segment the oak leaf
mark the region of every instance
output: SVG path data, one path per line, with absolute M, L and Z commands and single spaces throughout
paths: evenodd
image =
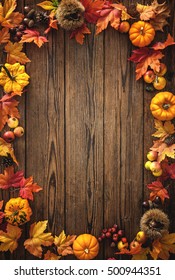
M 14 149 L 13 149 L 11 144 L 6 142 L 4 139 L 0 138 L 0 156 L 7 157 L 9 155 L 11 156 L 14 162 L 18 165 L 18 163 L 14 154 Z
M 173 37 L 172 37 L 169 33 L 165 42 L 159 42 L 155 43 L 152 47 L 152 49 L 157 50 L 165 49 L 167 47 L 171 45 L 175 45 L 175 42 Z
M 42 254 L 42 250 L 43 251 L 41 246 L 51 246 L 54 240 L 54 239 L 51 233 L 44 233 L 44 232 L 46 229 L 48 221 L 46 219 L 45 221 L 41 221 L 33 223 L 30 227 L 29 235 L 30 237 L 29 239 L 25 240 L 24 244 L 25 248 L 26 249 L 32 254 L 37 257 L 41 258 Z
M 11 167 L 7 167 L 4 171 L 4 174 L 0 174 L 0 189 L 7 189 L 11 187 L 19 187 L 20 185 L 21 180 L 22 180 L 24 175 L 23 171 L 16 171 L 18 172 L 14 173 L 14 168 L 13 166 L 9 166 Z
M 87 22 L 92 23 L 96 23 L 100 15 L 100 11 L 103 7 L 105 3 L 104 1 L 100 0 L 94 0 L 96 1 L 90 0 L 81 0 L 81 2 L 85 8 L 84 16 Z
M 151 190 L 152 192 L 150 194 L 150 200 L 153 201 L 157 196 L 160 197 L 162 202 L 164 202 L 165 198 L 169 198 L 169 196 L 168 191 L 164 188 L 163 184 L 159 181 L 156 181 L 152 182 L 153 183 L 147 185 L 147 188 Z
M 20 115 L 17 107 L 19 103 L 19 102 L 9 96 L 10 97 L 5 99 L 5 98 L 0 99 L 0 131 L 2 130 L 6 123 L 9 117 L 13 117 L 20 118 Z M 8 95 L 6 96 L 8 97 Z
M 20 43 L 15 42 L 17 43 L 7 42 L 9 43 L 5 46 L 5 50 L 7 53 L 7 62 L 11 64 L 13 64 L 17 62 L 21 63 L 22 64 L 26 64 L 26 63 L 31 61 L 26 55 L 23 51 L 22 53 L 23 45 L 24 44 Z
M 39 6 L 45 10 L 56 10 L 58 6 L 58 1 L 52 0 L 54 1 L 44 1 L 36 5 Z
M 76 237 L 76 235 L 73 235 L 69 236 L 71 235 L 66 236 L 64 230 L 60 233 L 60 235 L 59 236 L 55 236 L 54 243 L 56 245 L 58 254 L 62 256 L 65 256 L 69 254 L 73 254 L 72 244 Z
M 147 71 L 148 67 L 148 66 L 156 72 L 159 72 L 160 68 L 160 59 L 164 56 L 161 51 L 151 49 L 148 47 L 144 47 L 132 51 L 132 55 L 131 56 L 128 60 L 129 60 L 137 64 L 136 67 L 136 80 L 140 79 L 145 73 Z
M 24 30 L 24 32 L 25 33 L 22 37 L 20 43 L 25 43 L 23 42 L 29 43 L 34 42 L 39 48 L 46 42 L 48 42 L 47 38 L 44 36 L 40 36 L 40 33 L 38 31 L 34 30 L 31 30 L 28 29 Z
M 22 179 L 20 182 L 20 190 L 19 195 L 23 198 L 24 198 L 28 199 L 33 200 L 33 193 L 39 192 L 39 191 L 43 189 L 38 185 L 35 183 L 33 183 L 33 176 L 32 176 L 28 178 L 27 179 L 23 178 Z
M 158 138 L 159 138 L 163 141 L 164 139 L 170 135 L 175 133 L 175 129 L 174 124 L 170 121 L 165 121 L 164 123 L 161 121 L 155 119 L 154 121 L 155 123 L 155 128 L 158 130 L 153 134 L 151 135 Z
M 85 25 L 87 24 L 83 24 L 80 28 L 78 28 L 70 34 L 70 39 L 75 38 L 75 39 L 78 43 L 82 45 L 84 42 L 85 35 L 83 34 L 91 34 L 91 33 L 87 26 Z
M 16 0 L 5 0 L 4 3 L 4 5 L 3 6 L 1 2 L 0 5 L 0 22 L 1 26 L 9 28 L 15 27 L 19 25 L 22 21 L 24 16 L 20 13 L 18 12 L 14 12 L 15 9 L 17 5 Z
M 44 254 L 44 260 L 57 260 L 61 258 L 61 256 L 59 256 L 53 253 L 49 250 Z
M 160 239 L 154 241 L 152 245 L 153 245 L 153 254 L 151 254 L 154 259 L 155 259 L 159 258 L 164 260 L 168 260 L 170 255 L 169 253 L 175 253 L 175 233 L 166 234 Z
M 154 11 L 155 15 L 155 17 L 151 19 L 150 18 L 150 22 L 156 31 L 157 30 L 163 31 L 163 27 L 168 24 L 168 23 L 166 19 L 170 16 L 170 12 L 171 12 L 169 7 L 166 2 L 159 4 L 157 0 L 154 0 L 151 5 Z
M 5 43 L 7 43 L 9 41 L 10 37 L 9 28 L 4 27 L 4 29 L 3 27 L 1 31 L 0 29 L 0 44 Z
M 155 17 L 155 13 L 153 7 L 149 5 L 147 5 L 137 4 L 136 9 L 139 13 L 140 15 L 140 19 L 146 21 L 150 20 L 150 19 Z
M 11 253 L 17 248 L 18 244 L 18 242 L 17 242 L 20 237 L 22 232 L 21 229 L 16 226 L 15 226 L 8 224 L 7 225 L 6 232 L 0 230 L 0 251 L 6 251 L 10 250 Z

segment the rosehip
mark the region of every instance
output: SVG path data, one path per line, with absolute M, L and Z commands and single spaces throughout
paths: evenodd
M 104 233 L 106 233 L 108 230 L 106 228 L 101 231 Z
M 124 244 L 125 243 L 127 242 L 127 238 L 126 237 L 122 237 L 121 240 Z
M 107 238 L 110 238 L 111 236 L 111 231 L 110 233 L 109 231 L 105 234 Z
M 118 233 L 118 234 L 120 237 L 124 236 L 124 231 L 123 230 L 119 230 Z
M 118 234 L 113 234 L 112 238 L 114 242 L 118 241 Z
M 112 227 L 111 230 L 112 233 L 115 233 L 116 232 L 116 228 L 114 227 Z

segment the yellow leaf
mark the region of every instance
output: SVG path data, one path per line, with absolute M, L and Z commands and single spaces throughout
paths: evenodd
M 159 162 L 159 163 L 165 159 L 167 157 L 171 157 L 169 158 L 175 159 L 175 144 L 173 144 L 167 147 L 165 147 L 165 148 L 160 154 L 159 152 L 158 159 L 157 161 Z
M 64 229 L 59 236 L 55 236 L 54 243 L 56 245 L 58 254 L 64 256 L 68 255 L 69 254 L 73 254 L 73 251 L 71 246 L 76 237 L 76 235 L 70 235 L 72 236 L 68 235 L 67 238 L 64 231 Z
M 7 224 L 6 232 L 0 230 L 0 242 L 3 242 L 0 245 L 0 251 L 6 251 L 10 250 L 11 253 L 16 249 L 18 245 L 17 241 L 20 237 L 22 232 L 21 229 L 16 226 L 12 226 L 14 225 Z
M 44 256 L 44 260 L 57 260 L 61 258 L 61 256 L 59 256 L 53 253 L 49 250 L 48 250 Z
M 174 253 L 175 253 L 175 233 L 170 233 L 172 234 L 167 234 L 163 236 L 160 240 L 155 240 L 153 243 L 153 251 L 155 250 L 157 254 L 157 258 L 158 257 L 161 259 L 168 260 L 170 255 L 169 252 Z
M 160 240 L 155 240 L 152 245 L 153 248 L 152 249 L 150 252 L 150 254 L 154 260 L 157 260 L 159 254 L 162 248 L 162 246 L 160 242 L 158 241 Z
M 141 20 L 145 20 L 145 21 L 155 17 L 155 13 L 153 7 L 148 5 L 137 4 L 136 9 L 139 13 L 140 14 L 140 18 Z
M 4 139 L 0 138 L 0 156 L 5 156 L 6 158 L 9 154 L 11 156 L 14 162 L 18 165 L 18 163 L 14 154 L 14 149 L 13 149 L 11 144 L 6 142 Z
M 155 128 L 158 130 L 153 134 L 151 135 L 158 138 L 162 138 L 160 139 L 163 140 L 170 135 L 175 133 L 175 128 L 173 123 L 170 122 L 172 121 L 165 121 L 165 123 L 164 123 L 161 121 L 155 119 Z
M 8 42 L 10 38 L 9 28 L 2 28 L 4 29 L 0 30 L 0 44 Z
M 22 43 L 13 43 L 9 41 L 7 45 L 5 46 L 5 50 L 7 53 L 7 62 L 11 64 L 13 64 L 17 62 L 22 63 L 20 64 L 25 64 L 30 61 L 24 52 L 23 51 L 22 53 L 23 45 Z
M 30 238 L 25 241 L 24 244 L 25 248 L 32 254 L 35 256 L 40 257 L 42 256 L 42 249 L 41 245 L 45 246 L 49 246 L 53 244 L 54 239 L 51 233 L 44 233 L 44 232 L 46 229 L 48 221 L 47 220 L 45 221 L 41 221 L 37 223 L 36 222 L 31 225 L 29 234 Z
M 45 10 L 53 10 L 57 8 L 58 7 L 54 6 L 53 2 L 49 1 L 44 1 L 42 2 L 38 4 L 36 4 Z

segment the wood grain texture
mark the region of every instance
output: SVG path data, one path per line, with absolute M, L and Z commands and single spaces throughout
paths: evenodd
M 43 191 L 35 195 L 35 199 L 31 204 L 33 211 L 31 222 L 44 220 L 48 220 L 48 230 L 57 235 L 64 229 L 67 234 L 91 233 L 98 236 L 103 228 L 111 227 L 115 223 L 125 230 L 127 238 L 131 242 L 139 228 L 139 222 L 143 212 L 142 205 L 143 200 L 148 199 L 149 193 L 145 186 L 155 178 L 144 167 L 147 153 L 152 144 L 151 135 L 154 131 L 154 122 L 149 107 L 150 101 L 154 94 L 148 93 L 142 80 L 135 82 L 135 65 L 127 60 L 134 48 L 129 41 L 128 34 L 121 34 L 110 27 L 99 35 L 95 37 L 95 26 L 89 25 L 92 34 L 86 36 L 85 44 L 82 46 L 69 39 L 69 34 L 60 29 L 49 34 L 49 42 L 39 49 L 33 44 L 27 44 L 27 54 L 31 61 L 27 66 L 27 72 L 31 77 L 30 83 L 20 105 L 21 123 L 25 128 L 25 136 L 15 143 L 16 154 L 20 164 L 20 169 L 25 169 L 26 178 L 33 175 L 34 181 L 43 187 Z M 171 230 L 175 232 L 175 196 L 174 185 L 171 189 L 171 198 L 165 208 L 171 219 Z M 0 255 L 0 259 L 34 259 L 31 255 L 25 252 L 21 243 L 20 248 L 12 257 L 9 253 Z M 165 30 L 175 36 L 175 1 L 169 1 L 172 13 L 169 26 Z M 175 54 L 173 48 L 168 48 L 166 62 L 172 72 L 175 68 Z M 104 244 L 101 248 L 97 259 L 105 259 L 112 256 L 114 250 Z M 24 3 L 34 6 L 42 0 L 31 0 Z M 174 89 L 175 83 L 175 78 L 167 84 L 169 89 Z M 29 224 L 23 232 L 23 240 L 28 237 Z M 138 2 L 126 0 L 122 4 L 127 5 Z M 8 193 L 1 195 L 0 199 L 9 197 Z M 152 1 L 141 1 L 138 3 L 147 3 Z

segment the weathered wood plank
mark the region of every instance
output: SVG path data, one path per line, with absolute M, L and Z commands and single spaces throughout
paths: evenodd
M 66 183 L 66 229 L 71 233 L 79 234 L 83 232 L 98 234 L 103 225 L 103 35 L 95 39 L 93 34 L 88 37 L 84 46 L 77 45 L 77 43 L 68 39 L 66 41 L 66 78 L 65 87 L 66 117 L 65 121 L 66 137 L 65 141 L 66 159 L 66 171 L 65 175 Z

